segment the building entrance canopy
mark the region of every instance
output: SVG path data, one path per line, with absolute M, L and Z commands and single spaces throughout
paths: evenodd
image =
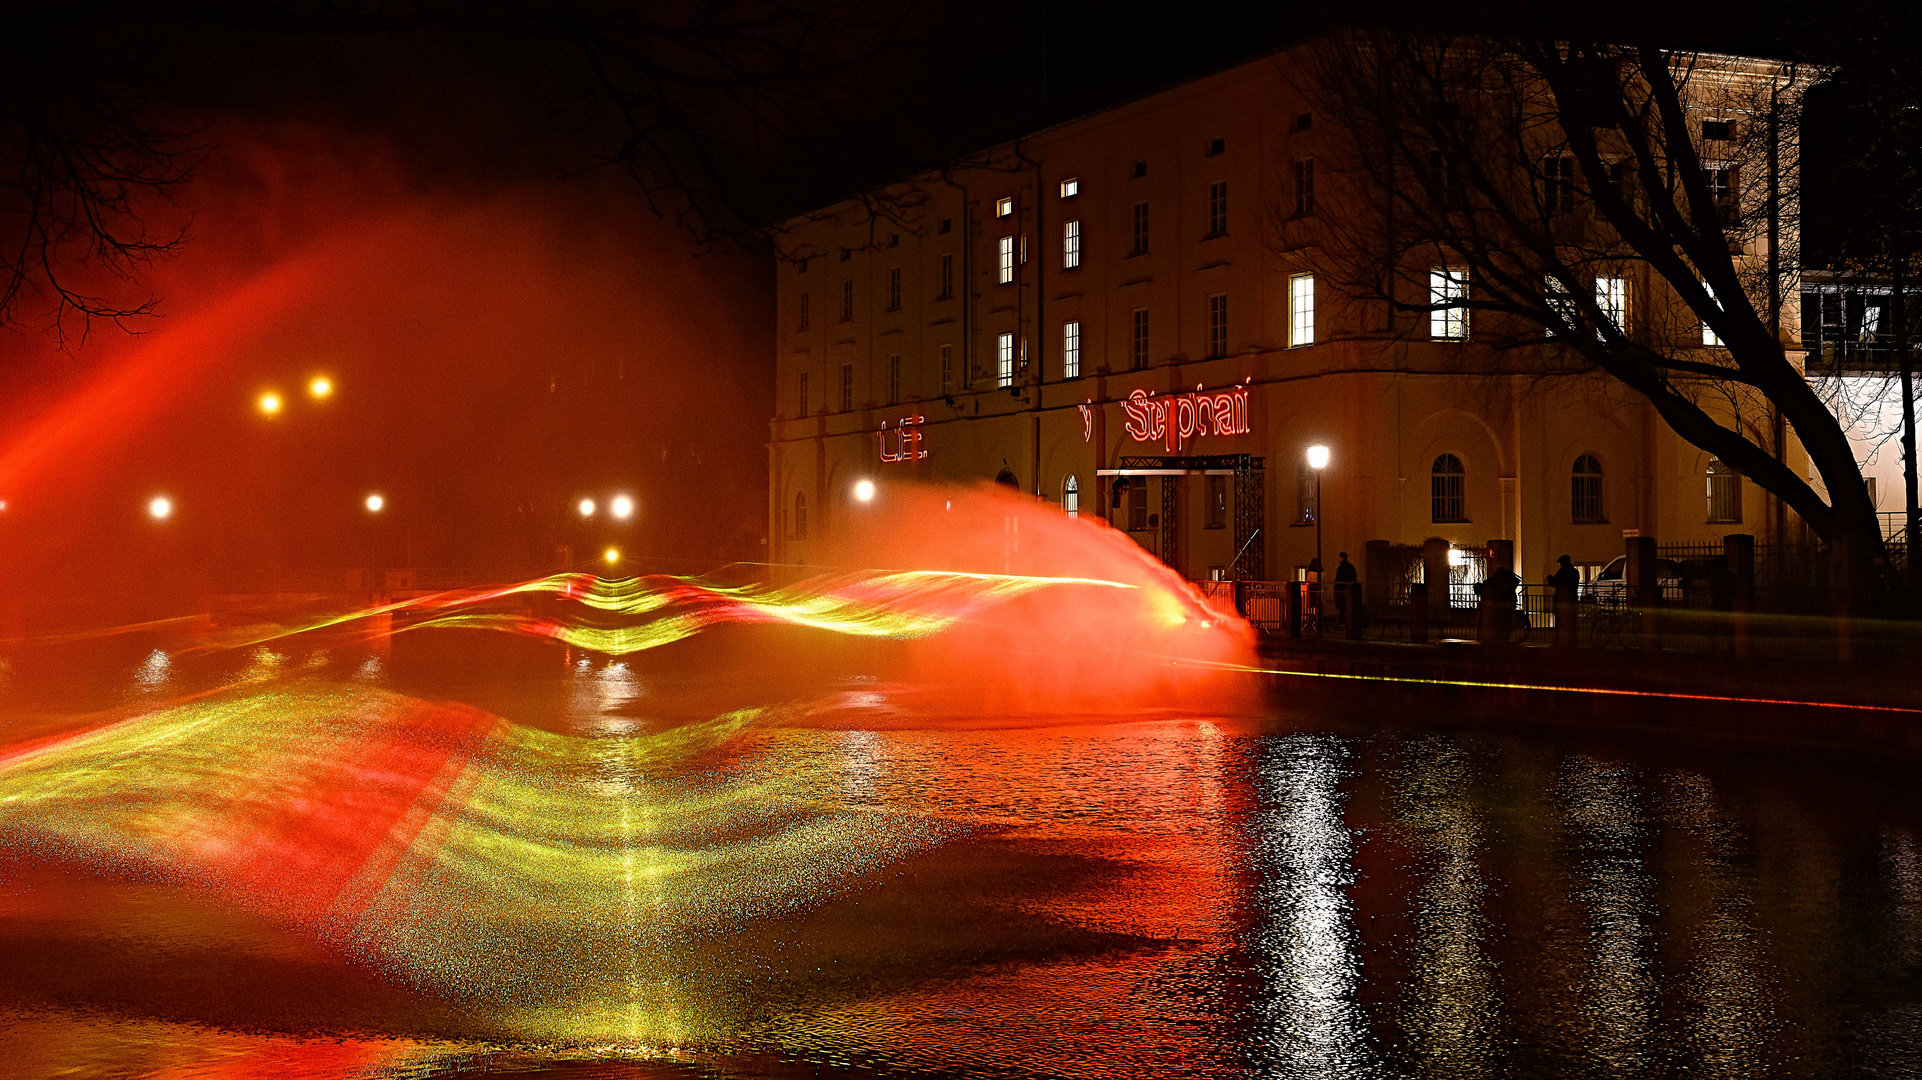
M 1236 579 L 1261 580 L 1265 573 L 1264 545 L 1256 543 L 1264 516 L 1265 466 L 1263 457 L 1245 454 L 1156 457 L 1121 457 L 1116 468 L 1098 469 L 1097 476 L 1123 478 L 1161 476 L 1162 505 L 1159 528 L 1160 558 L 1171 566 L 1177 566 L 1177 489 L 1173 478 L 1188 475 L 1222 475 L 1234 477 L 1233 510 L 1235 554 L 1230 574 Z

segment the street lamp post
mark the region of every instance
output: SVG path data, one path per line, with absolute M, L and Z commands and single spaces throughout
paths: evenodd
M 1314 584 L 1317 636 L 1322 633 L 1323 620 L 1322 603 L 1323 592 L 1322 580 L 1327 575 L 1323 561 L 1322 488 L 1322 473 L 1330 459 L 1329 447 L 1316 443 L 1307 449 L 1307 461 L 1315 476 L 1314 512 L 1316 531 L 1316 548 L 1315 565 L 1317 569 L 1317 577 Z

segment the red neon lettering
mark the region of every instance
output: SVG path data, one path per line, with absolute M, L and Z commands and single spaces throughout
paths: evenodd
M 1242 385 L 1224 391 L 1208 392 L 1202 390 L 1176 395 L 1152 395 L 1138 388 L 1120 403 L 1127 418 L 1125 430 L 1137 442 L 1162 441 L 1170 452 L 1178 450 L 1190 440 L 1204 435 L 1227 436 L 1249 433 L 1248 409 L 1249 387 Z
M 924 422 L 924 416 L 916 415 L 903 418 L 894 429 L 894 450 L 889 450 L 888 429 L 885 420 L 877 434 L 879 457 L 882 462 L 892 463 L 924 459 L 929 456 L 929 451 L 924 445 L 921 426 Z

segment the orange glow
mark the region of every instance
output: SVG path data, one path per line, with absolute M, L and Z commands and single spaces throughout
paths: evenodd
M 147 506 L 149 515 L 156 520 L 167 520 L 173 512 L 173 504 L 170 498 L 163 495 L 152 497 Z
M 264 414 L 271 416 L 279 413 L 283 405 L 283 400 L 277 392 L 269 391 L 262 393 L 257 402 L 259 410 Z
M 580 515 L 585 518 L 592 517 L 596 509 L 596 505 L 593 499 L 589 498 L 584 498 L 579 501 L 577 508 Z
M 324 399 L 332 395 L 333 385 L 329 377 L 322 375 L 317 375 L 311 379 L 308 385 L 308 390 L 311 396 L 316 399 Z
M 610 511 L 616 519 L 627 520 L 634 512 L 634 503 L 628 496 L 622 495 L 614 498 L 610 504 Z
M 364 502 L 366 510 L 371 513 L 379 513 L 384 507 L 384 497 L 378 493 L 372 493 L 367 496 Z
M 604 561 L 610 565 L 618 563 L 621 556 L 620 551 L 614 547 L 608 547 L 603 554 Z

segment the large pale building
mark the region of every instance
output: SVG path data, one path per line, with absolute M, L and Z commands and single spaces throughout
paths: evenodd
M 1467 355 L 1487 346 L 1467 312 L 1378 315 L 1331 284 L 1318 231 L 1340 205 L 1317 163 L 1328 124 L 1299 92 L 1285 51 L 1072 121 L 790 221 L 778 282 L 776 414 L 770 425 L 770 549 L 776 562 L 809 563 L 844 521 L 857 482 L 1000 480 L 1072 514 L 1101 516 L 1190 577 L 1291 578 L 1316 555 L 1318 515 L 1327 563 L 1375 538 L 1414 545 L 1434 536 L 1466 548 L 1510 538 L 1523 579 L 1539 583 L 1561 553 L 1595 566 L 1622 554 L 1624 531 L 1684 542 L 1772 530 L 1763 493 L 1673 434 L 1642 398 L 1597 375 L 1551 380 L 1470 373 Z M 1644 279 L 1619 284 L 1632 333 L 1701 333 Z M 1306 449 L 1328 447 L 1318 507 Z

